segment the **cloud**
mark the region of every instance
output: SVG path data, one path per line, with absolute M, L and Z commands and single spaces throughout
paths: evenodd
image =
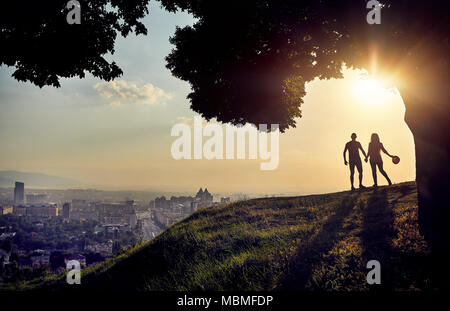
M 128 82 L 124 80 L 116 80 L 118 81 L 103 82 L 95 84 L 94 88 L 99 95 L 108 99 L 110 106 L 119 106 L 122 104 L 134 103 L 151 105 L 156 104 L 164 104 L 165 100 L 169 100 L 173 98 L 173 95 L 149 83 L 139 86 L 133 83 Z
M 193 117 L 180 116 L 173 120 L 172 119 L 172 124 L 174 124 L 179 123 L 188 125 L 189 127 L 193 127 Z

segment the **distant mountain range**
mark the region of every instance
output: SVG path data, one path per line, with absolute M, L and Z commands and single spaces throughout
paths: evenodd
M 25 183 L 25 187 L 38 187 L 42 188 L 53 187 L 70 187 L 79 186 L 81 183 L 75 180 L 68 178 L 50 175 L 39 173 L 31 173 L 15 171 L 0 171 L 0 187 L 14 187 L 14 182 L 19 181 Z

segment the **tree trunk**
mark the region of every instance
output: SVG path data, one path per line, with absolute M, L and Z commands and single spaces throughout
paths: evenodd
M 450 177 L 449 136 L 450 130 L 449 73 L 447 59 L 440 62 L 438 60 L 433 68 L 427 68 L 426 73 L 414 76 L 415 82 L 408 83 L 406 88 L 401 90 L 406 109 L 405 120 L 414 136 L 416 161 L 416 179 L 418 190 L 419 218 L 420 231 L 430 243 L 433 249 L 440 252 L 450 249 Z

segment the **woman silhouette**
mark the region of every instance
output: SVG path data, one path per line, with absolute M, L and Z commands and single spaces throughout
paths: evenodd
M 390 157 L 392 158 L 393 156 L 389 154 L 380 141 L 379 137 L 377 133 L 373 133 L 371 136 L 371 142 L 369 143 L 367 157 L 366 155 L 365 162 L 370 156 L 370 163 L 372 171 L 372 174 L 374 182 L 374 187 L 377 187 L 377 174 L 376 167 L 378 166 L 380 172 L 386 179 L 389 185 L 393 185 L 387 174 L 383 168 L 383 162 L 381 156 L 381 150 Z

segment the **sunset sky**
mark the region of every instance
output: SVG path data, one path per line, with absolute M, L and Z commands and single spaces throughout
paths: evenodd
M 188 99 L 189 85 L 171 75 L 165 64 L 164 58 L 173 48 L 168 41 L 176 27 L 194 23 L 192 17 L 184 13 L 174 14 L 163 11 L 152 1 L 149 15 L 143 20 L 149 31 L 148 36 L 119 38 L 116 43 L 116 54 L 111 56 L 123 70 L 124 76 L 108 84 L 89 75 L 86 79 L 65 79 L 61 81 L 62 88 L 45 87 L 41 89 L 29 83 L 18 82 L 11 77 L 12 68 L 0 67 L 0 170 L 17 170 L 27 172 L 38 172 L 71 178 L 80 181 L 80 186 L 114 189 L 193 191 L 206 186 L 213 192 L 237 192 L 277 194 L 296 194 L 319 193 L 349 189 L 348 167 L 344 165 L 342 151 L 352 132 L 356 132 L 366 152 L 371 133 L 377 132 L 387 150 L 401 158 L 400 165 L 395 165 L 385 156 L 385 168 L 394 183 L 415 179 L 414 146 L 412 134 L 403 120 L 405 108 L 400 95 L 394 90 L 386 90 L 375 81 L 363 79 L 364 72 L 345 69 L 345 78 L 340 80 L 315 81 L 307 85 L 307 94 L 302 110 L 303 117 L 297 120 L 297 128 L 288 130 L 280 136 L 280 160 L 278 169 L 271 171 L 260 171 L 261 160 L 174 160 L 170 153 L 171 145 L 175 138 L 170 136 L 172 126 L 176 123 L 189 121 L 195 115 L 189 108 Z M 364 163 L 364 184 L 368 186 L 373 184 L 369 165 Z M 379 175 L 379 184 L 385 184 L 385 180 Z

